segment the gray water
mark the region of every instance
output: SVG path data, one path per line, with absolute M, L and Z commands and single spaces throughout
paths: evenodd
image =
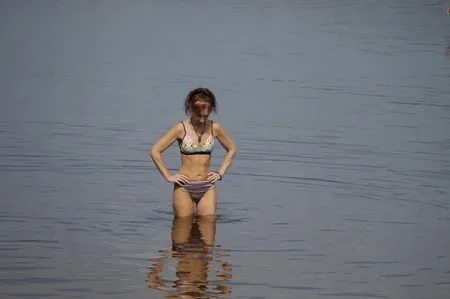
M 307 0 L 299 1 L 0 1 L 0 298 L 165 298 L 347 298 L 450 298 L 450 17 L 446 15 L 444 1 L 355 1 Z M 217 185 L 219 195 L 218 220 L 209 224 L 173 223 L 170 185 L 165 183 L 147 155 L 150 145 L 176 122 L 185 118 L 181 104 L 189 88 L 205 85 L 217 94 L 219 113 L 212 118 L 221 122 L 238 146 L 238 154 L 223 181 Z M 164 157 L 172 172 L 179 166 L 179 154 L 175 145 L 165 152 Z M 219 147 L 213 154 L 213 167 L 219 166 L 225 152 Z M 172 243 L 187 239 L 183 252 L 172 253 Z

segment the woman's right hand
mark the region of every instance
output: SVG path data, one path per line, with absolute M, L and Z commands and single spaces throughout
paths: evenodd
M 187 176 L 176 173 L 175 175 L 168 176 L 166 180 L 171 183 L 175 183 L 180 185 L 184 185 L 188 183 L 188 181 L 189 181 Z

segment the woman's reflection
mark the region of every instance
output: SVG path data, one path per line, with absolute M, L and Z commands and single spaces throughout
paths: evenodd
M 150 260 L 155 263 L 147 275 L 150 288 L 156 289 L 162 291 L 166 294 L 165 298 L 227 298 L 223 296 L 231 293 L 231 287 L 219 284 L 228 281 L 231 277 L 231 265 L 221 260 L 222 257 L 226 257 L 227 250 L 219 249 L 215 246 L 216 220 L 216 216 L 203 216 L 201 217 L 190 217 L 176 218 L 173 220 L 172 233 L 172 251 L 161 251 L 166 254 L 159 258 Z M 177 281 L 165 280 L 160 277 L 163 270 L 165 261 L 171 258 L 177 262 L 176 271 Z

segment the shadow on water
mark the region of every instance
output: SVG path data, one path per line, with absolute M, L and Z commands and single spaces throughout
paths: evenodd
M 148 287 L 162 292 L 165 298 L 228 298 L 231 293 L 231 287 L 224 284 L 231 279 L 231 265 L 221 258 L 228 257 L 227 250 L 215 244 L 216 226 L 217 222 L 216 218 L 204 217 L 198 217 L 192 218 L 189 217 L 185 218 L 174 218 L 171 231 L 172 243 L 172 250 L 161 250 L 162 256 L 150 260 L 153 264 L 147 274 Z M 176 279 L 164 279 L 164 270 L 171 262 L 175 263 L 175 271 Z

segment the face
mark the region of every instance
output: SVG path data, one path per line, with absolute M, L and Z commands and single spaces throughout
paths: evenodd
M 209 101 L 205 100 L 197 100 L 192 104 L 191 109 L 192 113 L 192 117 L 196 120 L 202 123 L 207 121 L 210 113 L 211 113 L 212 109 L 212 107 Z

